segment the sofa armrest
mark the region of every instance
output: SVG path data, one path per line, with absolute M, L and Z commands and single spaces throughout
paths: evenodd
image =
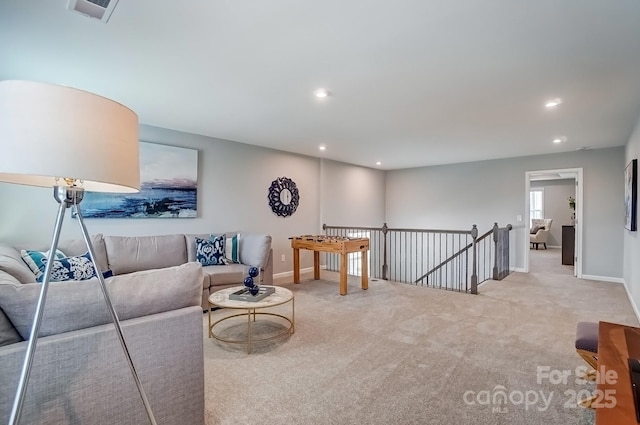
M 39 338 L 23 410 L 21 423 L 40 424 L 73 424 L 110 423 L 128 425 L 137 425 L 146 421 L 145 413 L 112 323 Z M 204 425 L 204 372 L 202 312 L 200 305 L 122 321 L 122 326 L 130 352 L 156 418 L 162 418 L 162 425 Z M 7 423 L 24 358 L 25 341 L 0 348 L 0 423 Z
M 260 280 L 261 278 L 261 284 L 268 285 L 273 285 L 273 251 L 274 250 L 270 249 L 267 261 L 265 265 L 261 270 L 261 274 Z
M 530 242 L 545 243 L 547 242 L 550 231 L 545 229 L 539 229 L 535 234 L 531 234 L 530 237 Z

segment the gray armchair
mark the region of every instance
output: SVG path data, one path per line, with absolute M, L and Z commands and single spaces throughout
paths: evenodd
M 532 227 L 530 231 L 530 241 L 531 247 L 535 246 L 536 251 L 539 244 L 543 244 L 544 248 L 547 249 L 546 243 L 548 239 L 550 233 L 550 229 L 553 219 L 532 219 Z

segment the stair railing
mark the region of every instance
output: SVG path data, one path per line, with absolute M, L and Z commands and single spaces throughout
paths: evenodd
M 509 233 L 511 225 L 501 228 L 496 224 L 488 231 L 479 237 L 476 224 L 469 230 L 453 230 L 389 228 L 386 223 L 381 227 L 355 227 L 322 225 L 326 234 L 331 236 L 354 237 L 366 237 L 370 239 L 369 265 L 370 277 L 455 291 L 477 294 L 479 285 L 489 279 L 499 280 L 509 275 Z M 359 253 L 349 254 L 349 274 L 359 275 L 361 263 Z M 339 259 L 336 255 L 326 254 L 326 267 L 330 270 L 339 271 Z

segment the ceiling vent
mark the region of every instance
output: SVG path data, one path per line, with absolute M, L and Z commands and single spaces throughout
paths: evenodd
M 67 9 L 79 13 L 87 17 L 98 20 L 104 23 L 107 23 L 119 0 L 69 0 Z

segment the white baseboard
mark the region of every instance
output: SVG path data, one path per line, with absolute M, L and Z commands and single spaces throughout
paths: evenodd
M 510 268 L 510 272 L 519 272 L 524 273 L 525 271 L 525 269 L 524 268 L 514 267 L 515 268 Z
M 622 278 L 618 278 L 603 276 L 591 275 L 583 274 L 581 279 L 591 280 L 595 280 L 605 282 L 615 283 L 619 283 L 624 284 L 624 279 Z
M 640 324 L 640 311 L 637 306 L 633 299 L 628 287 L 628 286 L 624 278 L 622 282 L 624 287 L 629 301 L 635 314 L 636 318 Z
M 286 277 L 293 276 L 293 271 L 285 271 L 287 272 L 283 272 L 275 274 L 273 275 L 273 279 Z M 313 267 L 310 267 L 306 268 L 300 269 L 300 274 L 307 273 L 313 273 Z M 326 269 L 326 265 L 322 265 L 321 264 L 320 269 Z

